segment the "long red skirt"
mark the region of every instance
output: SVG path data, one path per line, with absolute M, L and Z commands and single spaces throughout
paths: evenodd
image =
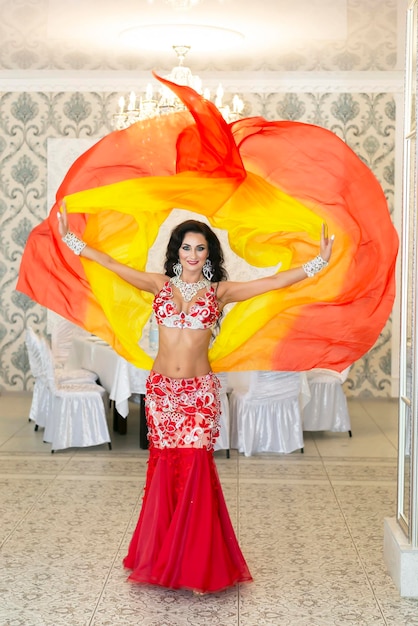
M 123 565 L 132 570 L 128 580 L 176 589 L 186 588 L 206 593 L 221 590 L 237 583 L 253 580 L 237 541 L 227 509 L 213 457 L 213 444 L 219 432 L 219 382 L 213 374 L 191 379 L 170 379 L 152 371 L 147 382 L 146 406 L 150 445 L 150 452 L 144 497 L 138 522 Z

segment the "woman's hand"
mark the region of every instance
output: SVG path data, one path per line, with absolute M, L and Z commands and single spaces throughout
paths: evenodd
M 78 237 L 68 229 L 68 218 L 67 214 L 66 205 L 64 201 L 61 202 L 62 213 L 58 212 L 57 214 L 58 222 L 58 229 L 62 239 L 63 243 L 73 252 L 77 255 L 81 255 L 81 254 L 85 249 L 87 245 L 83 240 Z
M 67 234 L 68 230 L 68 219 L 65 200 L 61 202 L 61 206 L 62 212 L 57 212 L 58 224 L 58 228 L 61 238 L 62 238 Z
M 328 262 L 331 256 L 334 239 L 334 235 L 328 238 L 328 228 L 325 222 L 324 224 L 323 222 L 322 227 L 320 245 L 320 255 L 322 259 Z

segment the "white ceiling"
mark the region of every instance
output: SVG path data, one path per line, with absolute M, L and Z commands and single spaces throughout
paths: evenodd
M 22 74 L 51 73 L 73 76 L 81 72 L 115 76 L 143 74 L 149 76 L 151 69 L 163 75 L 177 65 L 173 45 L 192 46 L 184 63 L 206 80 L 223 73 L 222 81 L 246 81 L 246 91 L 262 74 L 330 72 L 379 72 L 403 69 L 404 52 L 402 36 L 408 0 L 0 0 L 0 77 L 16 82 Z M 195 3 L 184 10 L 172 6 L 172 1 Z M 131 41 L 124 40 L 120 34 L 130 30 L 133 37 Z M 240 85 L 234 85 L 233 90 L 243 91 Z
M 133 50 L 145 53 L 154 49 L 170 58 L 172 45 L 191 45 L 190 61 L 194 60 L 198 66 L 200 54 L 206 56 L 209 48 L 211 57 L 226 57 L 235 65 L 246 64 L 248 58 L 271 58 L 283 51 L 291 52 L 292 47 L 304 41 L 344 41 L 347 35 L 347 0 L 201 0 L 195 5 L 183 10 L 174 7 L 166 0 L 48 0 L 47 39 L 51 43 L 73 47 L 76 43 L 78 50 L 90 55 L 112 50 L 117 54 L 128 54 Z M 121 39 L 120 32 L 134 27 L 143 27 L 129 44 Z M 224 37 L 232 31 L 236 37 Z M 205 26 L 203 33 L 199 26 Z
M 347 32 L 347 0 L 300 0 L 293 2 L 286 0 L 264 0 L 260 2 L 248 0 L 203 0 L 187 9 L 179 9 L 171 6 L 167 0 L 99 0 L 50 0 L 48 16 L 48 38 L 59 40 L 63 38 L 82 41 L 83 47 L 122 46 L 119 32 L 136 26 L 153 25 L 166 25 L 162 38 L 155 34 L 151 41 L 138 37 L 134 45 L 138 48 L 148 48 L 150 44 L 155 48 L 169 50 L 173 44 L 192 45 L 197 52 L 210 46 L 211 50 L 219 45 L 219 50 L 222 54 L 222 42 L 214 30 L 212 36 L 196 37 L 192 31 L 193 26 L 203 25 L 222 30 L 228 29 L 242 34 L 242 39 L 235 39 L 237 53 L 243 50 L 254 55 L 262 50 L 264 55 L 280 47 L 291 45 L 292 41 L 311 39 L 332 40 L 345 39 Z M 193 41 L 187 41 L 187 27 L 189 27 Z

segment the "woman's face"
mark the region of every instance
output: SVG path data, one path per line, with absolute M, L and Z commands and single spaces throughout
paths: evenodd
M 205 261 L 209 255 L 208 244 L 203 234 L 190 232 L 185 234 L 184 238 L 179 250 L 179 259 L 183 269 L 186 269 L 194 271 L 201 270 Z

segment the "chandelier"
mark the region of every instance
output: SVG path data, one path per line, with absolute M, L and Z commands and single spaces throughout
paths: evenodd
M 145 93 L 138 95 L 132 90 L 127 100 L 122 96 L 119 100 L 119 111 L 113 115 L 113 127 L 117 130 L 122 130 L 137 122 L 158 116 L 186 110 L 186 108 L 179 98 L 165 85 L 160 85 L 157 92 L 150 82 L 146 88 Z M 172 46 L 178 58 L 178 63 L 165 78 L 174 83 L 192 88 L 206 99 L 211 101 L 211 95 L 208 89 L 203 89 L 201 80 L 198 76 L 194 76 L 189 68 L 183 64 L 191 46 Z M 223 103 L 224 91 L 221 84 L 216 90 L 215 104 L 226 121 L 230 123 L 241 118 L 244 110 L 244 102 L 238 95 L 234 96 L 230 105 Z

